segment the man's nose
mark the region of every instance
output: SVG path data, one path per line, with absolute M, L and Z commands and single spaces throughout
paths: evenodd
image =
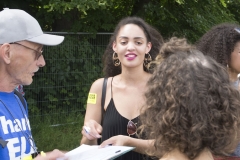
M 46 65 L 45 59 L 44 58 L 42 54 L 37 61 L 37 65 L 40 67 L 42 67 Z

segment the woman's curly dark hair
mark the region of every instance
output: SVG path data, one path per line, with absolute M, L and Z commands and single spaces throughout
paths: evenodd
M 236 28 L 240 29 L 240 26 L 236 24 L 227 23 L 223 23 L 213 27 L 207 32 L 197 41 L 196 45 L 197 49 L 201 51 L 202 53 L 211 57 L 214 59 L 219 63 L 226 67 L 230 60 L 230 56 L 234 49 L 235 44 L 239 41 L 240 41 L 240 33 L 235 30 Z
M 134 24 L 140 27 L 143 31 L 147 39 L 147 42 L 151 42 L 152 43 L 152 47 L 149 53 L 154 61 L 154 59 L 155 59 L 158 54 L 161 47 L 163 43 L 163 39 L 161 35 L 158 31 L 148 24 L 142 19 L 138 17 L 127 17 L 123 19 L 117 24 L 117 25 L 112 36 L 111 37 L 103 56 L 103 62 L 104 66 L 103 71 L 105 76 L 108 77 L 114 76 L 120 74 L 121 72 L 121 65 L 116 67 L 117 66 L 114 66 L 112 57 L 113 55 L 114 50 L 112 49 L 112 45 L 115 40 L 116 42 L 116 38 L 121 28 L 122 27 L 128 24 Z M 150 72 L 149 70 L 144 67 L 144 69 L 146 72 Z
M 175 37 L 161 47 L 161 54 L 156 58 L 157 64 L 153 75 L 150 79 L 147 84 L 149 88 L 145 95 L 147 100 L 146 103 L 142 109 L 142 113 L 140 117 L 142 125 L 139 130 L 140 132 L 140 137 L 144 135 L 149 139 L 154 139 L 155 152 L 150 154 L 158 155 L 161 157 L 174 149 L 178 149 L 183 153 L 187 155 L 190 159 L 194 159 L 203 149 L 207 148 L 215 155 L 226 155 L 233 152 L 239 141 L 240 113 L 240 96 L 238 91 L 231 86 L 226 69 L 210 57 L 206 56 L 187 43 L 186 39 L 179 39 Z

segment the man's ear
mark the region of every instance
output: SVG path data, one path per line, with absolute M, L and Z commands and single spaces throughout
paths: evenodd
M 3 61 L 7 64 L 11 63 L 10 62 L 11 53 L 10 52 L 10 44 L 4 43 L 6 44 L 1 45 L 0 48 L 0 57 L 2 61 Z

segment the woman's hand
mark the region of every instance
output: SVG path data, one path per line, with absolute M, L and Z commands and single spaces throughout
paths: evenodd
M 82 131 L 82 135 L 86 137 L 89 140 L 94 140 L 102 137 L 101 136 L 100 134 L 102 133 L 102 126 L 94 120 L 89 120 L 91 121 L 86 122 L 84 126 L 83 127 Z
M 117 136 L 115 136 L 108 139 L 101 143 L 100 147 L 102 148 L 108 145 L 121 146 L 128 146 L 128 143 L 131 138 L 132 137 L 127 136 L 119 135 Z
M 134 138 L 127 136 L 121 135 L 117 135 L 119 136 L 115 136 L 108 139 L 101 143 L 100 148 L 106 147 L 107 145 L 122 146 L 126 146 L 135 147 L 134 151 L 135 151 L 142 154 L 147 154 L 146 150 L 147 151 L 155 152 L 154 144 L 154 140 L 146 140 Z M 157 156 L 159 155 L 154 155 Z

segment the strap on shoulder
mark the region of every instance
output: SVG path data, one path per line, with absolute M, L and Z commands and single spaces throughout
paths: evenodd
M 101 126 L 103 122 L 104 112 L 104 108 L 106 95 L 106 91 L 108 78 L 105 77 L 103 83 L 102 91 L 101 106 L 101 113 L 102 115 Z
M 102 117 L 101 121 L 101 125 L 103 125 L 103 120 L 105 111 L 104 110 L 105 101 L 106 93 L 107 84 L 108 78 L 105 77 L 103 82 L 102 91 L 101 106 L 101 117 Z M 98 145 L 100 145 L 102 140 L 100 137 L 97 141 Z
M 16 94 L 20 100 L 23 105 L 25 110 L 26 110 L 26 104 L 24 99 L 21 93 L 19 92 L 15 89 L 14 90 L 14 94 Z

